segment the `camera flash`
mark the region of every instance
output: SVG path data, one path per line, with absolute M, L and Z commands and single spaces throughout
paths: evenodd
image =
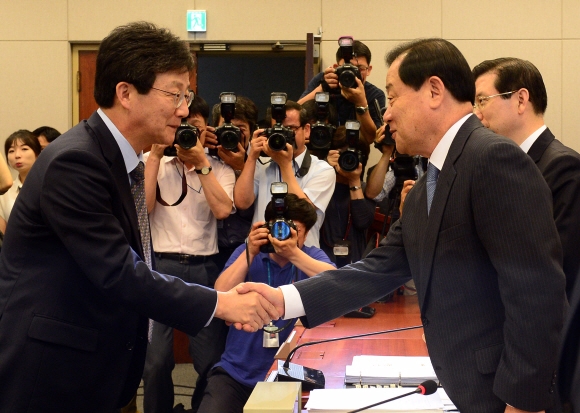
M 330 94 L 327 92 L 317 92 L 315 95 L 315 100 L 316 102 L 325 103 L 329 102 L 330 98 Z
M 277 92 L 273 92 L 271 95 L 271 104 L 276 105 L 286 105 L 287 95 L 286 93 Z
M 346 129 L 353 130 L 359 130 L 360 128 L 360 123 L 357 121 L 347 121 L 345 124 Z
M 220 95 L 220 99 L 221 103 L 236 103 L 237 97 L 236 99 L 236 95 L 232 92 L 222 92 Z

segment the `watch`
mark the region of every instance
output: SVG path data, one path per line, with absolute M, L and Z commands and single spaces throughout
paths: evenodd
M 359 106 L 355 108 L 356 113 L 360 115 L 364 115 L 369 109 L 368 105 L 366 106 Z
M 206 175 L 207 175 L 212 171 L 212 167 L 210 166 L 208 167 L 204 167 L 201 169 L 200 170 L 196 169 L 195 170 L 197 174 Z

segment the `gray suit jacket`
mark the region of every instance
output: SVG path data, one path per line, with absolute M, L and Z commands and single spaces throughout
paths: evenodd
M 546 129 L 533 144 L 527 153 L 534 161 L 544 177 L 552 193 L 554 217 L 563 248 L 563 269 L 566 276 L 566 292 L 570 299 L 577 275 L 580 269 L 580 254 L 578 250 L 580 243 L 580 154 L 564 145 L 554 137 L 550 130 Z
M 150 271 L 139 258 L 142 254 L 136 211 L 122 154 L 112 135 L 98 114 L 94 113 L 88 121 L 84 121 L 60 137 L 42 152 L 28 176 L 10 217 L 0 260 L 0 401 L 0 412 L 109 412 L 126 404 L 136 392 L 142 373 L 147 343 L 147 319 L 151 318 L 194 335 L 202 328 L 214 311 L 216 300 L 215 291 Z
M 428 217 L 424 175 L 407 196 L 403 217 L 392 227 L 383 243 L 364 260 L 295 284 L 302 298 L 306 313 L 304 324 L 309 328 L 380 298 L 412 277 L 415 281 L 429 353 L 438 377 L 461 412 L 503 412 L 507 403 L 524 410 L 537 411 L 551 406 L 556 355 L 565 302 L 565 279 L 561 268 L 562 252 L 552 214 L 550 191 L 531 159 L 512 142 L 484 128 L 476 117 L 472 116 L 461 127 L 452 144 L 439 176 L 431 211 Z

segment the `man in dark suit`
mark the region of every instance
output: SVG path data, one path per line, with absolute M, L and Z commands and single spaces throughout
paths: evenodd
M 130 187 L 140 180 L 131 172 L 139 166 L 143 148 L 155 143 L 170 144 L 192 98 L 189 92 L 189 75 L 193 62 L 187 45 L 166 30 L 142 21 L 117 28 L 102 42 L 97 59 L 95 98 L 101 109 L 54 142 L 44 151 L 31 171 L 12 213 L 0 261 L 0 412 L 111 412 L 127 403 L 135 393 L 143 370 L 150 318 L 194 335 L 215 316 L 230 322 L 241 321 L 248 331 L 254 331 L 279 314 L 258 294 L 247 298 L 234 291 L 222 293 L 152 271 L 145 262 L 149 251 L 141 247 L 151 241 L 139 234 L 149 226 L 145 214 L 138 216 Z
M 563 249 L 563 269 L 566 276 L 566 292 L 569 299 L 580 267 L 580 255 L 577 250 L 580 243 L 580 154 L 558 141 L 544 123 L 544 116 L 547 106 L 547 92 L 540 72 L 531 62 L 516 58 L 499 58 L 492 60 L 486 60 L 473 68 L 476 90 L 474 112 L 484 125 L 496 133 L 512 140 L 533 159 L 547 183 L 552 193 L 554 219 L 558 230 Z
M 486 129 L 472 112 L 475 89 L 472 73 L 465 59 L 456 47 L 442 39 L 422 39 L 400 45 L 387 55 L 388 71 L 386 81 L 388 108 L 385 115 L 399 152 L 429 157 L 428 170 L 408 193 L 402 218 L 394 224 L 379 248 L 357 263 L 275 290 L 261 284 L 244 284 L 237 291 L 259 290 L 288 317 L 307 315 L 302 321 L 310 328 L 380 298 L 411 278 L 415 281 L 428 349 L 436 374 L 461 413 L 541 411 L 551 406 L 556 356 L 565 303 L 565 279 L 561 267 L 562 251 L 551 211 L 550 191 L 531 159 L 512 142 Z

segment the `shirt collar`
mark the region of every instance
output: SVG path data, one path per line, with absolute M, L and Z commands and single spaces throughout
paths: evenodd
M 429 157 L 429 162 L 435 166 L 441 171 L 448 153 L 451 145 L 460 128 L 472 114 L 472 112 L 457 121 L 456 123 L 452 125 L 448 131 L 446 132 L 433 151 L 430 158 Z
M 526 153 L 528 153 L 531 147 L 543 132 L 547 129 L 547 125 L 544 125 L 538 129 L 529 136 L 520 146 L 521 149 Z
M 128 174 L 136 168 L 139 162 L 143 161 L 143 151 L 137 155 L 131 145 L 114 124 L 102 110 L 100 107 L 97 112 L 105 124 L 112 134 L 118 145 L 121 151 L 124 161 L 126 168 Z

